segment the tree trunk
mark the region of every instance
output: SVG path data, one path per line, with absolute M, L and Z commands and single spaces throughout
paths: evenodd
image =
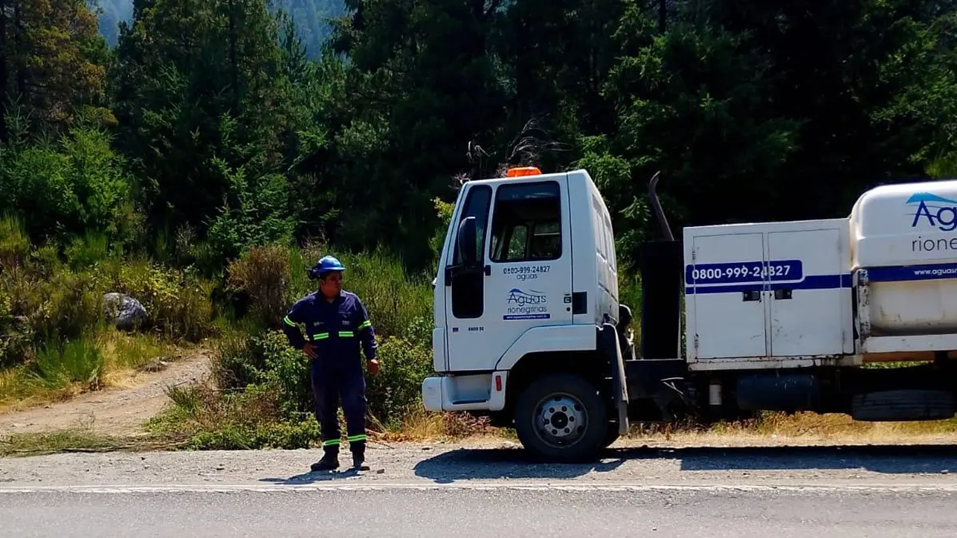
M 229 0 L 228 5 L 228 19 L 229 59 L 231 66 L 230 75 L 231 73 L 231 83 L 233 87 L 233 115 L 237 117 L 240 113 L 239 69 L 237 57 L 237 44 L 235 12 L 235 7 L 234 0 Z
M 6 32 L 7 18 L 6 14 L 7 6 L 7 0 L 0 0 L 0 143 L 7 142 L 6 113 L 8 72 L 7 71 L 7 58 L 8 46 L 6 40 Z
M 24 45 L 24 34 L 21 5 L 22 0 L 13 0 L 13 9 L 14 51 L 14 69 L 16 77 L 17 87 L 17 92 L 15 96 L 18 100 L 23 99 L 26 94 L 27 73 L 26 64 L 27 52 Z

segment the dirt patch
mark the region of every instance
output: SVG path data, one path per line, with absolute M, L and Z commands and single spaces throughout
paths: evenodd
M 81 395 L 68 401 L 25 410 L 0 414 L 0 436 L 22 433 L 34 433 L 76 428 L 117 436 L 128 436 L 142 433 L 142 424 L 159 412 L 170 402 L 164 391 L 167 386 L 184 384 L 200 381 L 208 375 L 210 370 L 210 351 L 199 350 L 176 361 L 146 365 L 123 388 L 113 388 Z

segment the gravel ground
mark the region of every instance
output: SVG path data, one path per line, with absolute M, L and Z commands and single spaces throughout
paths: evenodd
M 391 446 L 371 445 L 366 455 L 370 471 L 355 472 L 343 469 L 336 473 L 309 473 L 309 465 L 322 455 L 319 450 L 171 452 L 85 454 L 81 453 L 0 459 L 0 489 L 20 486 L 181 485 L 254 485 L 261 486 L 346 483 L 353 485 L 399 484 L 416 485 L 471 484 L 493 482 L 497 484 L 644 485 L 827 486 L 892 486 L 896 485 L 957 486 L 957 449 L 951 446 L 708 448 L 660 448 L 623 445 L 604 452 L 600 460 L 590 464 L 538 464 L 526 460 L 524 452 L 514 443 L 498 441 L 474 442 L 467 444 L 402 444 Z M 344 465 L 352 460 L 346 448 L 339 458 Z

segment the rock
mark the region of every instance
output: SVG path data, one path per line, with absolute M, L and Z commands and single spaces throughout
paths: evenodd
M 143 372 L 152 373 L 159 372 L 164 370 L 169 367 L 169 362 L 161 358 L 141 365 L 136 370 Z
M 141 303 L 134 298 L 120 293 L 111 292 L 107 293 L 103 296 L 104 310 L 107 317 L 112 320 L 118 330 L 132 330 L 139 327 L 148 318 L 148 313 Z

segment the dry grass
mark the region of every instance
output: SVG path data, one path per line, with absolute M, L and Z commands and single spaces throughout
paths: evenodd
M 687 423 L 635 425 L 623 441 L 682 446 L 759 446 L 844 445 L 957 444 L 957 419 L 925 422 L 894 422 L 874 423 L 854 421 L 847 415 L 803 413 L 788 415 L 784 413 L 766 413 L 760 419 L 731 423 L 721 423 L 708 427 Z M 416 407 L 408 416 L 401 428 L 395 431 L 385 431 L 378 436 L 383 440 L 400 442 L 444 441 L 517 440 L 513 429 L 491 428 L 486 420 L 473 418 L 459 413 L 430 413 Z
M 99 452 L 159 450 L 176 448 L 177 444 L 161 436 L 116 437 L 95 432 L 81 428 L 52 432 L 16 434 L 0 438 L 0 457 L 31 456 L 69 452 Z
M 877 423 L 853 421 L 849 416 L 838 414 L 799 413 L 791 415 L 780 413 L 766 413 L 760 419 L 731 423 L 720 423 L 706 429 L 689 424 L 674 424 L 635 427 L 626 439 L 653 443 L 662 442 L 678 445 L 773 446 L 782 445 L 803 445 L 920 444 L 957 443 L 957 419 L 922 422 L 885 422 Z
M 63 401 L 84 393 L 110 387 L 121 388 L 135 386 L 143 365 L 162 359 L 171 359 L 177 356 L 179 350 L 156 336 L 145 334 L 128 334 L 113 330 L 104 330 L 85 340 L 73 342 L 82 348 L 80 352 L 50 350 L 38 360 L 46 360 L 47 369 L 37 369 L 37 360 L 0 372 L 0 413 Z M 78 370 L 85 374 L 79 378 L 75 375 Z
M 369 424 L 375 428 L 377 437 L 385 441 L 404 442 L 414 442 L 444 440 L 455 440 L 489 438 L 510 438 L 515 436 L 510 431 L 491 427 L 487 419 L 472 417 L 463 413 L 436 413 L 428 412 L 420 405 L 413 408 L 407 415 L 400 428 L 393 430 L 389 430 L 375 424 Z

